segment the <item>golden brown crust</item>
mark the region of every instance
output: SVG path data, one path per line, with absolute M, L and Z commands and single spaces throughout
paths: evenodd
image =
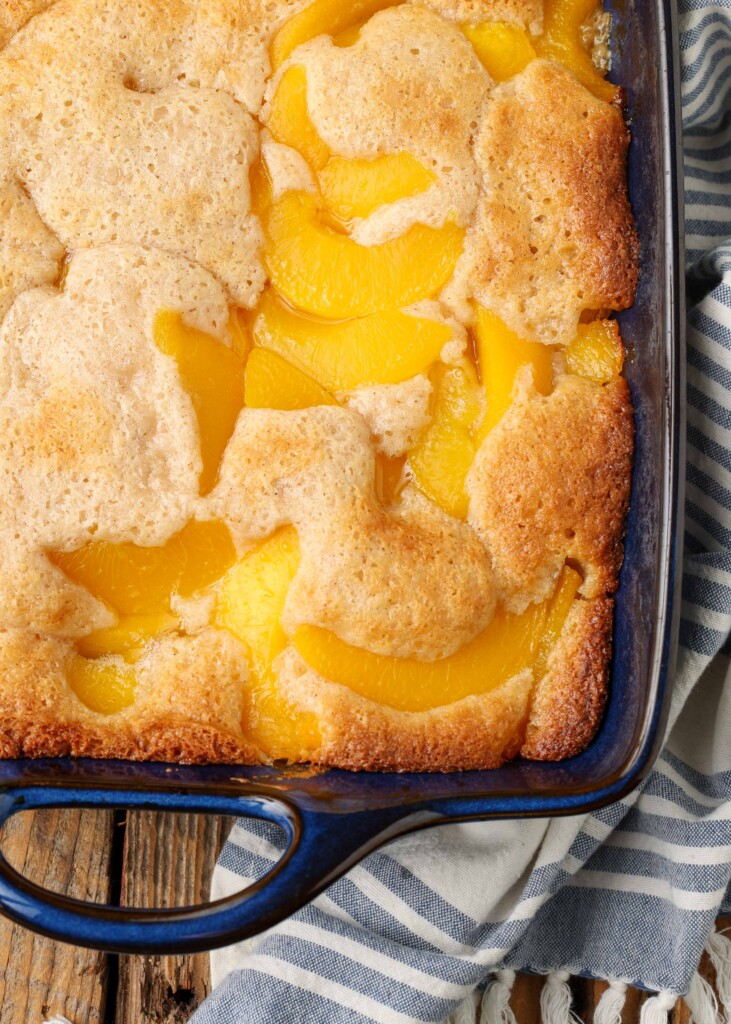
M 432 660 L 446 656 L 471 639 L 488 623 L 494 609 L 490 563 L 484 549 L 467 525 L 451 517 L 407 487 L 397 508 L 385 510 L 378 505 L 373 492 L 374 456 L 367 429 L 358 414 L 328 405 L 295 412 L 264 409 L 244 409 L 223 460 L 219 484 L 210 496 L 211 514 L 224 520 L 243 545 L 256 537 L 256 529 L 266 535 L 285 522 L 297 528 L 302 559 L 288 595 L 283 622 L 288 632 L 306 622 L 335 632 L 346 642 L 382 654 Z
M 551 395 L 545 398 L 526 386 L 480 448 L 469 474 L 470 522 L 491 553 L 501 596 L 518 612 L 530 601 L 546 600 L 566 559 L 576 559 L 585 576 L 581 594 L 590 598 L 615 591 L 623 554 L 622 538 L 629 497 L 634 428 L 630 392 L 623 377 L 602 386 L 575 376 L 562 376 Z
M 141 661 L 135 704 L 111 715 L 97 714 L 80 702 L 68 684 L 68 670 L 75 653 L 72 643 L 19 630 L 3 630 L 0 637 L 0 757 L 78 756 L 117 757 L 138 760 L 166 760 L 193 763 L 224 762 L 255 763 L 261 760 L 260 752 L 244 736 L 240 726 L 246 670 L 245 654 L 236 640 L 224 631 L 207 630 L 195 637 L 165 637 Z
M 60 757 L 64 756 L 123 759 L 137 761 L 158 761 L 191 764 L 225 763 L 251 764 L 260 763 L 260 754 L 254 746 L 214 728 L 188 721 L 171 719 L 141 723 L 132 728 L 121 731 L 109 726 L 97 726 L 84 723 L 67 723 L 23 715 L 16 718 L 4 718 L 0 727 L 0 758 L 32 757 Z
M 35 15 L 49 8 L 57 0 L 0 0 L 0 49 Z
M 497 22 L 505 22 L 518 25 L 529 30 L 533 34 L 537 35 L 542 31 L 543 19 L 543 0 L 411 0 L 421 6 L 429 7 L 445 17 L 462 23 Z
M 576 755 L 591 741 L 600 722 L 607 698 L 608 676 L 612 634 L 613 600 L 604 596 L 594 600 L 576 602 L 571 612 L 563 634 L 550 656 L 546 675 L 537 685 L 533 695 L 529 721 L 520 754 L 529 759 L 557 761 Z
M 353 225 L 352 236 L 359 244 L 372 245 L 400 236 L 415 222 L 441 227 L 449 216 L 464 227 L 470 222 L 478 196 L 478 172 L 473 152 L 474 126 L 479 123 L 491 83 L 474 50 L 456 24 L 423 7 L 401 4 L 377 13 L 363 28 L 353 47 L 334 47 L 326 37 L 318 37 L 299 49 L 291 59 L 306 70 L 308 115 L 321 138 L 333 152 L 345 157 L 371 158 L 383 153 L 408 152 L 435 176 L 431 187 L 384 205 Z M 276 76 L 267 92 L 275 88 Z
M 568 70 L 550 61 L 535 60 L 523 72 L 492 90 L 476 145 L 476 156 L 483 175 L 484 187 L 474 227 L 469 231 L 460 275 L 468 292 L 522 336 L 549 343 L 568 343 L 573 337 L 583 309 L 623 310 L 633 302 L 638 277 L 638 243 L 627 194 L 626 161 L 629 133 L 619 108 L 594 98 Z

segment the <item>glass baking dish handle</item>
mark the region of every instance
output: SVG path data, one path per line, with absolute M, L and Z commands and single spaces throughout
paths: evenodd
M 280 859 L 265 876 L 234 896 L 198 906 L 158 909 L 132 908 L 89 903 L 47 890 L 20 875 L 0 853 L 0 912 L 17 923 L 54 939 L 100 950 L 124 953 L 189 953 L 213 949 L 255 935 L 293 914 L 378 845 L 423 823 L 420 815 L 408 816 L 393 810 L 346 813 L 298 807 L 286 800 L 254 792 L 238 795 L 209 794 L 202 792 L 142 791 L 32 787 L 0 791 L 0 827 L 15 812 L 51 807 L 121 808 L 252 817 L 276 823 L 286 834 L 288 844 Z

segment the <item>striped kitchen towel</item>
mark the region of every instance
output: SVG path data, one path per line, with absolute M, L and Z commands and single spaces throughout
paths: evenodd
M 546 973 L 542 1002 L 544 1024 L 570 1024 L 569 973 L 611 980 L 595 1014 L 596 1024 L 617 1023 L 627 983 L 655 992 L 642 1008 L 642 1024 L 662 1024 L 679 993 L 686 993 L 697 1024 L 721 1020 L 713 993 L 695 971 L 705 946 L 715 964 L 720 998 L 731 1015 L 731 941 L 713 931 L 717 914 L 731 912 L 731 494 L 731 1 L 680 0 L 686 171 L 688 271 L 693 296 L 702 296 L 689 314 L 687 512 L 681 645 L 667 745 L 641 790 L 595 814 L 567 819 L 453 825 L 403 838 L 368 858 L 311 905 L 265 935 L 212 955 L 215 992 L 192 1019 L 197 1024 L 403 1024 L 475 1019 L 477 1003 L 486 1024 L 510 1024 L 508 995 L 516 969 Z M 274 827 L 242 819 L 235 827 L 216 868 L 213 896 L 221 897 L 263 873 L 278 856 Z

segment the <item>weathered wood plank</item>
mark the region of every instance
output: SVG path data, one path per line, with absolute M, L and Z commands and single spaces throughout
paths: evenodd
M 534 975 L 518 975 L 515 980 L 511 995 L 510 1003 L 519 1024 L 540 1024 L 541 1020 L 540 1005 L 540 995 L 544 980 L 542 976 Z
M 138 812 L 129 814 L 126 832 L 121 901 L 123 905 L 157 907 L 202 903 L 208 899 L 212 869 L 228 828 L 228 819 L 210 816 Z M 116 1024 L 183 1024 L 211 990 L 208 954 L 184 957 L 120 957 Z
M 38 1023 L 56 1014 L 62 1014 L 75 1024 L 105 1024 L 106 976 L 106 955 L 68 945 L 53 942 L 14 925 L 0 917 L 0 1023 L 5 1024 Z M 46 810 L 16 814 L 3 828 L 0 847 L 11 864 L 32 880 L 48 888 L 90 901 L 105 902 L 110 898 L 109 866 L 112 842 L 113 818 L 111 812 Z

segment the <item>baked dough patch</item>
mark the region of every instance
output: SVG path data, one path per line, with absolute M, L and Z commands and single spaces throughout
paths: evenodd
M 626 190 L 626 157 L 629 133 L 619 108 L 594 98 L 569 71 L 549 61 L 535 60 L 518 76 L 492 89 L 474 150 L 484 185 L 474 222 L 468 233 L 464 254 L 444 297 L 465 315 L 465 299 L 472 297 L 503 319 L 520 336 L 549 344 L 569 342 L 574 336 L 583 310 L 624 309 L 632 303 L 637 282 L 638 247 Z
M 575 340 L 579 323 L 630 305 L 636 287 L 638 250 L 626 188 L 627 129 L 620 108 L 597 100 L 565 68 L 538 58 L 500 84 L 494 83 L 460 25 L 500 22 L 526 39 L 542 32 L 543 0 L 407 0 L 334 37 L 323 34 L 303 42 L 274 73 L 269 51 L 276 32 L 311 0 L 0 0 L 0 757 L 82 755 L 179 761 L 263 763 L 278 755 L 262 739 L 261 718 L 280 720 L 297 756 L 348 769 L 437 770 L 490 768 L 518 755 L 554 761 L 577 753 L 594 736 L 606 698 L 613 594 L 617 586 L 632 459 L 632 411 L 619 342 L 582 376 L 568 372 L 563 347 Z M 291 337 L 268 349 L 252 329 L 271 254 L 271 205 L 294 191 L 306 192 L 308 223 L 294 225 L 306 240 L 348 235 L 349 253 L 368 251 L 374 281 L 432 265 L 447 268 L 433 289 L 402 288 L 407 315 L 446 324 L 445 340 L 400 378 L 374 372 L 362 385 L 323 383 L 282 361 Z M 291 545 L 280 578 L 261 560 L 262 618 L 221 628 L 222 581 L 171 597 L 167 625 L 101 657 L 135 681 L 128 705 L 101 714 L 71 685 L 92 631 L 132 628 L 122 613 L 65 574 L 48 557 L 100 542 L 157 549 L 196 520 L 231 533 L 233 573 L 281 531 Z M 322 676 L 303 660 L 291 639 L 299 627 L 316 627 L 379 657 L 431 663 L 450 657 L 506 617 L 539 610 L 557 629 L 551 653 L 532 652 L 500 687 L 457 700 L 437 690 L 426 711 L 399 711 Z M 364 193 L 379 195 L 369 161 L 402 155 L 421 164 L 421 183 L 349 217 L 329 207 L 321 170 L 267 129 L 279 83 L 293 65 L 305 73 L 303 121 L 338 161 L 347 201 L 348 161 L 356 161 Z M 241 358 L 237 418 L 212 485 L 201 488 L 203 399 L 155 332 L 161 311 L 188 342 L 200 331 Z M 447 477 L 463 460 L 461 512 L 419 481 L 414 454 L 428 436 L 423 464 Z M 477 305 L 495 325 L 494 352 L 513 338 L 496 370 L 475 331 Z M 248 399 L 250 346 L 273 358 L 259 382 L 259 404 Z M 407 459 L 395 500 L 381 502 L 375 480 Z M 416 225 L 433 252 L 388 249 Z M 339 267 L 298 265 L 288 271 L 330 284 Z M 574 578 L 563 620 L 549 617 L 565 576 Z M 489 403 L 502 388 L 505 411 L 488 433 Z M 358 281 L 335 281 L 345 306 Z M 317 723 L 305 744 L 296 723 Z M 258 629 L 266 657 L 248 640 Z
M 471 146 L 491 81 L 459 27 L 422 8 L 402 5 L 379 12 L 365 25 L 355 45 L 340 49 L 327 37 L 320 37 L 298 48 L 268 88 L 268 97 L 273 96 L 281 75 L 290 64 L 302 65 L 306 71 L 308 110 L 315 129 L 333 153 L 350 158 L 371 158 L 386 153 L 408 152 L 437 177 L 435 183 L 423 193 L 387 205 L 354 225 L 353 239 L 369 246 L 399 236 L 416 221 L 439 227 L 451 216 L 460 225 L 468 224 L 478 199 L 478 177 Z
M 575 560 L 584 576 L 582 595 L 591 599 L 615 590 L 622 557 L 621 533 L 628 506 L 628 488 L 633 446 L 633 419 L 628 387 L 623 377 L 603 386 L 569 375 L 561 377 L 552 395 L 543 398 L 526 384 L 517 399 L 478 451 L 467 479 L 470 506 L 469 521 L 490 552 L 500 596 L 513 611 L 520 612 L 532 601 L 540 602 L 550 595 L 562 566 L 568 559 Z

